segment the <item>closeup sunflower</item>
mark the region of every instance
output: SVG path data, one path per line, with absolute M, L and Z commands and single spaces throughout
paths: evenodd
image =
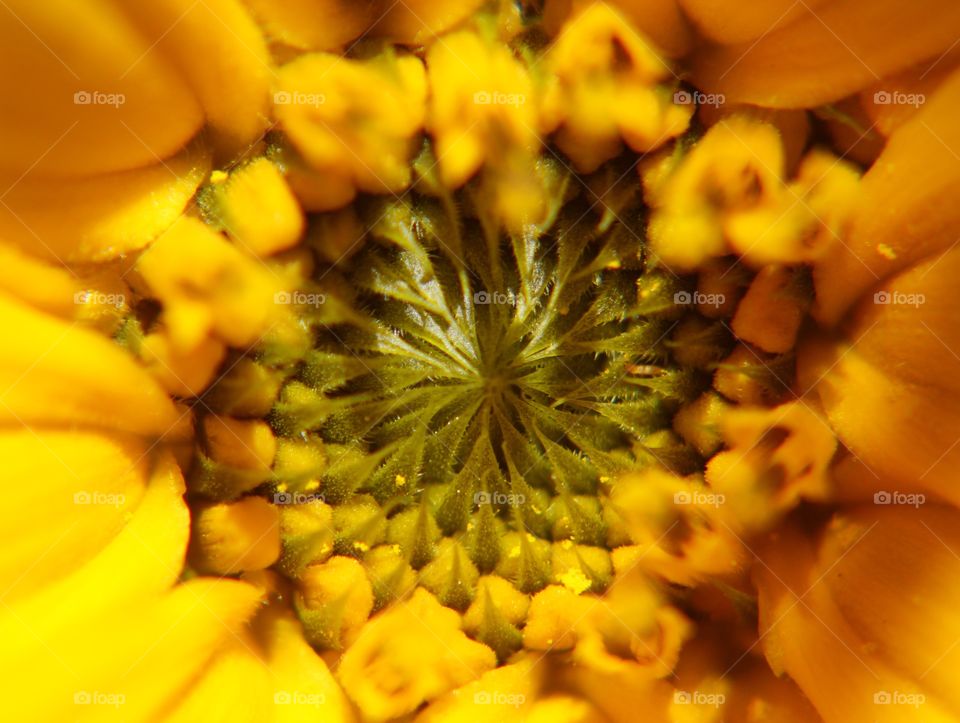
M 0 395 L 3 553 L 0 558 L 2 720 L 594 723 L 960 721 L 960 258 L 960 5 L 948 0 L 543 0 L 44 0 L 1 0 L 0 177 Z

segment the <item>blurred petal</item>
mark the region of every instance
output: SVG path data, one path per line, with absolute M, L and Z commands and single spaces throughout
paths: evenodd
M 181 573 L 189 528 L 189 513 L 182 498 L 184 487 L 179 470 L 169 456 L 158 459 L 146 491 L 129 516 L 125 526 L 88 562 L 80 561 L 71 569 L 64 570 L 60 579 L 31 595 L 4 607 L 0 619 L 0 632 L 11 655 L 36 646 L 38 639 L 61 635 L 80 620 L 86 620 L 101 614 L 106 607 L 138 604 L 164 591 L 177 580 Z
M 398 42 L 416 45 L 423 44 L 458 24 L 469 17 L 483 4 L 483 0 L 460 0 L 454 3 L 440 2 L 433 0 L 406 0 L 402 2 L 392 2 L 388 1 L 381 4 L 387 7 L 382 17 L 373 27 L 373 34 L 383 36 Z
M 50 635 L 32 630 L 31 619 L 24 620 L 16 642 L 23 637 L 30 644 L 27 652 L 17 656 L 17 666 L 4 672 L 5 683 L 20 693 L 7 702 L 7 715 L 20 720 L 61 720 L 75 717 L 79 709 L 96 719 L 116 720 L 118 709 L 127 720 L 142 720 L 179 694 L 185 685 L 201 670 L 220 646 L 236 638 L 258 603 L 260 592 L 248 584 L 232 580 L 197 579 L 178 586 L 160 599 L 145 601 L 133 609 L 104 606 L 88 617 Z M 75 706 L 91 705 L 81 710 Z
M 5 72 L 0 80 L 0 130 L 5 140 L 0 153 L 0 170 L 16 178 L 30 169 L 37 177 L 66 177 L 133 169 L 173 155 L 191 139 L 203 124 L 202 110 L 175 67 L 161 54 L 150 51 L 153 40 L 138 33 L 117 3 L 109 0 L 52 0 L 40 4 L 29 0 L 8 0 L 0 14 L 0 36 L 3 40 L 0 55 L 4 67 L 30 72 Z
M 789 25 L 824 5 L 829 0 L 808 0 L 802 4 L 788 0 L 761 0 L 746 4 L 730 0 L 678 0 L 695 27 L 711 40 L 727 45 L 748 42 Z
M 956 684 L 944 683 L 956 670 L 956 663 L 946 657 L 960 621 L 951 600 L 956 594 L 949 582 L 958 579 L 960 560 L 948 545 L 957 545 L 957 512 L 943 508 L 861 508 L 829 524 L 818 550 L 796 529 L 787 529 L 772 538 L 755 577 L 759 589 L 760 629 L 767 658 L 775 672 L 786 672 L 799 684 L 827 723 L 862 719 L 868 709 L 871 719 L 881 721 L 953 721 L 957 710 Z M 923 614 L 917 614 L 916 600 L 924 599 Z
M 146 3 L 135 0 L 120 0 L 142 31 L 154 44 L 150 51 L 169 58 L 189 84 L 200 103 L 213 134 L 212 141 L 222 156 L 231 157 L 247 149 L 267 129 L 269 109 L 269 92 L 273 71 L 265 42 L 257 26 L 238 0 L 155 0 Z
M 912 118 L 894 131 L 879 159 L 863 178 L 861 185 L 862 203 L 856 211 L 849 238 L 837 245 L 816 265 L 814 275 L 817 297 L 816 315 L 828 323 L 835 323 L 856 299 L 868 289 L 892 274 L 955 244 L 960 234 L 960 205 L 954 202 L 960 193 L 960 125 L 955 121 L 960 109 L 960 71 L 956 71 Z
M 18 342 L 5 345 L 0 353 L 0 423 L 89 425 L 147 435 L 161 435 L 172 426 L 176 418 L 168 396 L 123 350 L 108 340 L 93 333 L 40 313 L 0 294 L 0 320 L 7 335 Z
M 243 0 L 270 39 L 303 50 L 336 50 L 360 36 L 380 11 L 377 0 L 286 0 L 280 3 L 273 0 Z
M 956 472 L 960 459 L 960 334 L 956 311 L 956 280 L 960 270 L 960 247 L 920 264 L 893 278 L 859 304 L 845 329 L 848 341 L 811 343 L 801 356 L 800 371 L 805 386 L 814 386 L 833 427 L 846 445 L 871 468 L 896 480 L 930 489 L 954 501 L 960 501 Z
M 146 167 L 75 180 L 41 180 L 31 175 L 12 184 L 0 197 L 0 237 L 33 254 L 52 260 L 67 262 L 107 260 L 144 247 L 168 227 L 182 213 L 209 170 L 210 160 L 206 151 L 199 147 L 191 147 L 164 162 L 152 155 Z
M 0 554 L 0 584 L 8 601 L 20 598 L 41 586 L 68 574 L 98 553 L 123 526 L 140 501 L 146 485 L 146 443 L 134 437 L 113 438 L 96 433 L 5 430 L 0 436 L 0 455 L 6 461 L 0 470 L 0 480 L 7 502 L 0 510 L 0 526 L 17 544 L 5 546 Z M 31 478 L 42 482 L 36 486 L 24 483 Z
M 926 58 L 934 57 L 949 49 L 960 33 L 960 6 L 950 0 L 920 0 L 907 4 L 899 0 L 835 0 L 815 8 L 801 2 L 802 9 L 783 0 L 767 4 L 743 42 L 704 49 L 693 60 L 694 82 L 708 92 L 725 94 L 727 100 L 781 108 L 811 107 L 835 101 Z M 730 28 L 739 27 L 740 16 L 755 15 L 755 6 L 733 2 L 711 3 L 716 17 L 731 18 Z M 780 18 L 795 12 L 801 16 L 789 24 L 779 27 Z M 717 29 L 716 35 L 736 35 L 736 31 Z M 714 28 L 715 20 L 701 20 L 703 24 Z M 734 5 L 743 8 L 735 16 Z

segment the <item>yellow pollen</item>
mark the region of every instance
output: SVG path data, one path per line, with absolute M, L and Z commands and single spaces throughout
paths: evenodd
M 591 582 L 579 568 L 575 568 L 567 571 L 558 576 L 559 581 L 568 589 L 579 595 L 591 587 Z
M 891 247 L 884 243 L 882 243 L 877 245 L 876 249 L 879 254 L 885 258 L 889 260 L 894 260 L 897 256 L 896 251 Z

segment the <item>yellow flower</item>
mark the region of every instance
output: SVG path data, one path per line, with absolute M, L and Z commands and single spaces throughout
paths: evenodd
M 547 129 L 562 126 L 556 137 L 557 144 L 571 159 L 578 171 L 589 173 L 621 152 L 621 140 L 638 153 L 653 150 L 686 130 L 693 109 L 692 105 L 676 103 L 670 83 L 675 77 L 670 67 L 622 15 L 605 3 L 593 3 L 567 19 L 546 58 L 547 94 L 544 103 Z
M 960 326 L 953 300 L 960 264 L 957 211 L 960 12 L 944 0 L 735 4 L 726 0 L 352 3 L 323 0 L 160 0 L 143 6 L 99 0 L 38 6 L 16 0 L 0 21 L 8 49 L 0 196 L 0 405 L 5 551 L 0 557 L 0 632 L 8 717 L 17 720 L 233 720 L 602 722 L 960 720 L 956 549 Z
M 353 199 L 357 190 L 374 193 L 399 192 L 409 184 L 413 139 L 423 125 L 426 85 L 422 61 L 412 56 L 384 57 L 363 61 L 342 58 L 336 55 L 316 53 L 302 56 L 279 69 L 275 105 L 277 120 L 309 168 L 295 173 L 295 185 L 312 210 L 326 210 L 341 206 Z

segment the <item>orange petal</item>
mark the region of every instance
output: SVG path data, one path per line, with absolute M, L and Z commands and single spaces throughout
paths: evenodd
M 960 34 L 960 6 L 951 0 L 917 0 L 909 4 L 898 0 L 836 0 L 813 10 L 806 4 L 792 5 L 785 0 L 769 4 L 771 17 L 746 33 L 751 38 L 735 44 L 709 48 L 699 53 L 693 60 L 694 82 L 708 92 L 725 94 L 727 100 L 781 108 L 811 107 L 835 101 L 926 58 L 934 57 L 950 48 Z M 717 16 L 741 18 L 756 13 L 755 6 L 730 2 L 712 3 Z M 799 11 L 801 16 L 786 26 L 778 27 L 778 10 L 782 5 L 787 13 Z M 734 4 L 743 9 L 735 15 Z
M 126 0 L 124 4 L 143 33 L 154 45 L 150 50 L 170 59 L 192 88 L 204 111 L 209 126 L 214 132 L 213 139 L 222 156 L 229 157 L 238 154 L 259 138 L 268 125 L 270 84 L 274 75 L 268 51 L 260 30 L 238 0 L 155 0 L 151 2 L 133 2 Z
M 928 586 L 920 581 L 930 572 L 948 573 L 944 579 L 956 579 L 956 558 L 943 565 L 950 553 L 936 554 L 933 548 L 939 544 L 932 535 L 919 546 L 919 519 L 905 525 L 891 522 L 895 514 L 916 514 L 888 508 L 884 513 L 869 512 L 849 520 L 840 519 L 828 528 L 820 552 L 794 527 L 781 530 L 765 550 L 755 578 L 759 594 L 760 630 L 765 654 L 775 673 L 788 673 L 804 691 L 827 723 L 858 720 L 905 721 L 955 721 L 946 706 L 956 712 L 955 693 L 939 698 L 940 690 L 923 676 L 925 671 L 898 658 L 887 641 L 903 637 L 905 646 L 914 648 L 910 658 L 931 652 L 908 634 L 922 629 L 922 639 L 934 634 L 945 640 L 939 626 L 953 613 L 945 612 L 932 618 L 917 611 L 934 612 L 926 606 Z M 898 547 L 903 532 L 913 529 L 905 548 L 885 557 L 882 550 Z M 878 638 L 868 626 L 883 618 L 883 631 Z M 919 708 L 907 703 L 905 696 L 918 696 Z M 858 559 L 868 565 L 859 574 L 854 572 Z M 857 584 L 865 577 L 871 577 L 867 587 Z M 911 609 L 907 618 L 900 617 L 903 607 Z M 935 560 L 928 566 L 927 556 L 933 553 Z M 928 516 L 928 524 L 943 512 Z M 917 608 L 916 600 L 924 600 L 924 608 Z M 948 666 L 946 675 L 956 669 Z
M 243 0 L 262 27 L 269 38 L 289 46 L 303 50 L 336 50 L 359 37 L 380 12 L 375 0 L 286 0 L 282 3 L 271 0 Z
M 859 296 L 883 279 L 954 244 L 960 234 L 960 206 L 955 202 L 960 192 L 960 125 L 955 121 L 960 108 L 960 71 L 956 71 L 912 118 L 892 134 L 883 153 L 862 180 L 863 202 L 856 212 L 849 239 L 837 245 L 816 265 L 814 277 L 817 296 L 816 314 L 826 322 L 834 324 Z
M 960 247 L 898 275 L 862 301 L 847 325 L 848 343 L 812 342 L 801 355 L 800 372 L 807 385 L 814 384 L 833 427 L 847 446 L 871 468 L 903 483 L 920 486 L 960 503 L 960 489 L 955 480 L 960 458 L 960 329 L 955 316 L 956 277 L 960 272 Z
M 677 0 L 695 27 L 709 39 L 725 45 L 732 45 L 753 41 L 757 38 L 783 28 L 803 18 L 820 6 L 824 5 L 827 0 L 808 0 L 802 4 L 788 0 L 760 0 L 748 4 L 729 0 Z
M 381 19 L 375 23 L 372 30 L 372 34 L 387 37 L 398 42 L 417 45 L 423 44 L 460 23 L 470 16 L 483 4 L 483 0 L 460 0 L 455 3 L 436 2 L 432 0 L 406 0 L 402 2 L 385 2 L 386 10 Z
M 25 71 L 4 73 L 0 83 L 0 98 L 4 98 L 0 129 L 5 141 L 0 152 L 0 170 L 15 179 L 29 169 L 39 177 L 63 177 L 129 170 L 169 157 L 186 144 L 203 124 L 202 110 L 175 67 L 161 54 L 151 51 L 152 40 L 139 34 L 117 3 L 106 0 L 32 2 L 28 0 L 8 0 L 0 17 L 4 67 Z

